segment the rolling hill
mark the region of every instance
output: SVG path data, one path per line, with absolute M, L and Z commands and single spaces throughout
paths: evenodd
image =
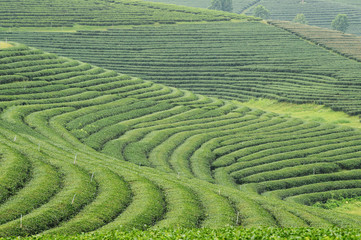
M 309 24 L 325 28 L 331 28 L 331 21 L 339 14 L 347 14 L 349 19 L 350 26 L 347 32 L 354 34 L 361 35 L 361 5 L 359 1 L 355 0 L 305 0 L 302 5 L 301 0 L 285 0 L 281 1 L 275 0 L 233 0 L 233 12 L 238 13 L 244 13 L 248 15 L 253 15 L 254 8 L 259 5 L 265 6 L 271 12 L 271 19 L 275 20 L 292 21 L 297 14 L 304 14 Z M 144 0 L 150 2 L 160 2 L 194 7 L 209 8 L 211 0 L 200 0 L 196 1 L 186 0 Z
M 94 230 L 105 231 L 122 228 L 195 227 L 220 227 L 228 225 L 302 227 L 308 226 L 319 227 L 337 226 L 344 227 L 359 227 L 360 217 L 306 206 L 336 196 L 352 197 L 360 194 L 360 131 L 350 128 L 304 121 L 245 107 L 239 104 L 149 82 L 21 45 L 16 46 L 1 50 L 1 118 L 0 125 L 2 148 L 1 175 L 0 236 L 24 235 L 40 233 L 75 233 Z
M 164 236 L 173 239 L 210 236 L 234 237 L 296 236 L 320 236 L 360 238 L 361 216 L 314 206 L 333 200 L 361 197 L 361 129 L 325 122 L 308 120 L 246 106 L 241 102 L 262 97 L 295 103 L 314 103 L 327 106 L 356 116 L 360 116 L 360 59 L 352 50 L 358 47 L 354 36 L 325 31 L 319 31 L 333 39 L 328 41 L 313 34 L 315 28 L 276 21 L 268 23 L 243 15 L 127 0 L 55 1 L 20 1 L 8 1 L 0 16 L 5 23 L 0 32 L 0 205 L 0 237 L 27 236 L 50 239 L 56 235 L 64 239 L 69 235 L 91 232 L 80 237 L 94 239 L 118 237 L 146 239 Z M 334 43 L 348 38 L 343 48 Z
M 171 5 L 149 3 L 139 0 L 78 0 L 46 0 L 42 1 L 30 0 L 0 0 L 2 8 L 0 14 L 1 27 L 7 29 L 27 28 L 31 27 L 40 28 L 70 27 L 101 26 L 117 26 L 159 24 L 173 24 L 177 22 L 221 21 L 228 21 L 232 19 L 251 19 L 241 15 L 217 11 L 211 11 L 198 8 L 193 8 Z
M 304 39 L 281 28 L 258 22 L 246 22 L 228 23 L 223 22 L 202 24 L 135 27 L 131 29 L 113 29 L 106 31 L 80 31 L 75 33 L 41 32 L 0 32 L 0 37 L 18 41 L 69 57 L 144 79 L 210 96 L 233 100 L 246 101 L 253 98 L 267 98 L 296 103 L 314 103 L 328 106 L 335 110 L 342 111 L 352 115 L 360 115 L 361 111 L 360 79 L 361 63 L 344 55 L 353 56 L 360 44 L 356 43 L 356 49 L 345 45 L 340 50 L 340 41 L 355 39 L 349 36 L 332 38 L 337 41 L 333 46 L 323 42 L 329 37 L 314 40 Z M 303 25 L 304 31 L 314 29 Z

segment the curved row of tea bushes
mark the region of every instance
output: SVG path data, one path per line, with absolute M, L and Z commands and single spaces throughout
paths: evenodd
M 308 226 L 356 226 L 361 219 L 333 212 L 328 215 L 322 210 L 295 203 L 308 204 L 316 199 L 323 201 L 330 197 L 334 191 L 348 197 L 357 187 L 358 171 L 360 154 L 358 141 L 359 133 L 352 129 L 304 121 L 241 106 L 237 103 L 199 95 L 105 70 L 89 65 L 91 68 L 75 69 L 71 66 L 50 72 L 38 79 L 29 80 L 27 95 L 21 87 L 23 71 L 12 73 L 19 76 L 18 81 L 5 83 L 0 88 L 6 93 L 13 89 L 13 99 L 1 102 L 0 140 L 8 146 L 9 150 L 20 154 L 29 164 L 25 182 L 0 204 L 0 215 L 9 209 L 13 210 L 0 224 L 0 236 L 25 235 L 41 233 L 66 234 L 93 231 L 105 231 L 137 228 L 144 229 L 176 226 L 183 227 L 222 227 L 226 225 L 299 227 Z M 64 88 L 55 93 L 42 93 L 54 86 Z M 36 193 L 40 188 L 45 190 L 35 198 L 29 201 L 29 194 Z M 314 154 L 315 158 L 295 159 L 306 154 Z M 12 58 L 12 54 L 3 54 L 4 66 L 6 70 L 6 58 Z M 332 179 L 339 179 L 343 182 L 332 187 Z M 24 52 L 29 50 L 23 46 L 15 51 Z M 293 207 L 283 200 L 293 201 Z M 73 61 L 63 58 L 65 64 Z M 27 61 L 19 57 L 19 62 Z M 289 168 L 281 168 L 283 163 Z
M 280 28 L 255 22 L 245 23 L 222 23 L 181 25 L 154 27 L 138 27 L 123 30 L 115 29 L 107 31 L 83 31 L 75 33 L 2 33 L 0 36 L 23 41 L 29 44 L 41 47 L 49 51 L 57 53 L 148 80 L 174 87 L 190 90 L 196 93 L 225 99 L 245 101 L 254 98 L 267 98 L 296 103 L 314 103 L 328 106 L 335 110 L 341 110 L 353 115 L 359 115 L 361 111 L 359 107 L 360 97 L 358 93 L 360 84 L 360 63 L 303 40 Z M 160 100 L 158 93 L 168 94 L 168 99 L 182 94 L 174 89 L 161 87 L 158 85 L 146 82 L 153 91 L 148 93 L 139 85 L 129 85 L 129 88 L 118 89 L 114 82 L 103 85 L 105 89 L 114 85 L 115 89 L 104 91 L 108 94 L 120 93 L 122 97 L 128 97 L 132 94 L 140 94 L 139 97 L 147 98 L 152 96 L 154 100 Z M 94 90 L 101 89 L 95 86 Z M 104 42 L 109 43 L 105 47 Z
M 30 161 L 18 152 L 4 145 L 0 150 L 1 161 L 0 162 L 1 171 L 0 180 L 0 202 L 3 202 L 17 191 L 23 187 L 29 179 L 31 177 L 32 165 Z M 16 134 L 13 139 L 16 141 Z

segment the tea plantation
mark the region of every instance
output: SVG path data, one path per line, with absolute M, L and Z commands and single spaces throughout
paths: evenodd
M 308 24 L 325 28 L 331 28 L 332 20 L 339 14 L 347 14 L 350 25 L 347 31 L 349 33 L 361 35 L 361 6 L 360 1 L 356 0 L 303 0 L 281 0 L 283 1 L 275 0 L 232 0 L 233 4 L 233 12 L 238 13 L 244 13 L 248 15 L 254 15 L 254 8 L 260 5 L 266 6 L 270 13 L 270 19 L 277 20 L 292 21 L 297 14 L 304 14 Z M 199 0 L 195 1 L 189 0 L 144 0 L 150 2 L 159 2 L 193 7 L 208 8 L 211 4 L 211 0 Z
M 280 28 L 257 22 L 242 22 L 240 23 L 217 23 L 163 26 L 159 27 L 135 27 L 131 29 L 114 29 L 106 31 L 82 31 L 75 33 L 56 33 L 6 32 L 0 33 L 0 37 L 18 41 L 69 57 L 155 82 L 215 97 L 244 101 L 254 98 L 267 98 L 296 103 L 314 103 L 328 106 L 335 110 L 340 110 L 352 115 L 360 115 L 361 111 L 360 79 L 361 71 L 361 63 L 329 50 L 334 49 L 339 52 L 340 44 L 333 44 L 339 47 L 329 46 L 321 47 L 318 39 L 315 45 Z M 344 49 L 353 54 L 357 54 L 358 50 L 347 46 L 345 41 Z
M 333 36 L 330 41 L 314 36 L 313 28 L 282 22 L 268 23 L 243 15 L 134 0 L 66 0 L 44 1 L 2 0 L 0 14 L 0 167 L 0 239 L 247 239 L 360 239 L 361 215 L 317 207 L 328 201 L 361 196 L 361 129 L 318 121 L 312 121 L 245 106 L 242 102 L 262 97 L 287 102 L 320 104 L 357 116 L 361 115 L 360 62 L 356 37 L 352 36 L 343 48 L 334 43 L 348 37 L 323 30 L 319 33 Z
M 32 0 L 1 0 L 0 20 L 1 24 L 0 27 L 6 28 L 33 27 L 45 27 L 49 28 L 58 27 L 72 27 L 76 25 L 85 26 L 109 26 L 144 25 L 158 23 L 172 24 L 178 22 L 217 21 L 228 21 L 232 19 L 242 19 L 249 18 L 241 15 L 217 11 L 212 11 L 194 8 L 185 7 L 152 3 L 148 3 L 140 0 L 44 0 L 40 1 Z
M 271 21 L 270 23 L 291 33 L 299 36 L 327 49 L 337 52 L 337 53 L 360 62 L 361 60 L 360 47 L 361 49 L 361 37 L 355 35 L 345 34 L 341 32 L 318 27 L 300 24 L 290 22 L 286 21 Z
M 154 229 L 177 226 L 186 228 L 201 227 L 217 228 L 226 226 L 265 227 L 360 227 L 361 217 L 307 206 L 316 202 L 339 196 L 352 197 L 361 194 L 360 167 L 361 160 L 360 131 L 350 128 L 304 121 L 245 107 L 236 103 L 209 97 L 124 75 L 19 44 L 12 43 L 16 46 L 1 50 L 1 118 L 0 125 L 1 157 L 1 175 L 0 236 L 22 236 L 40 233 L 53 234 L 71 234 L 96 230 L 104 233 L 118 229 Z

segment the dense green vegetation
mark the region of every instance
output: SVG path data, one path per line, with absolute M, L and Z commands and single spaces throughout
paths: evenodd
M 153 229 L 175 227 L 193 228 L 198 227 L 220 228 L 225 226 L 264 227 L 360 227 L 361 217 L 309 206 L 336 197 L 353 197 L 361 195 L 360 166 L 361 152 L 360 141 L 361 133 L 352 128 L 305 121 L 245 107 L 236 103 L 209 97 L 135 78 L 14 43 L 14 47 L 2 49 L 0 53 L 2 81 L 0 92 L 2 101 L 1 105 L 0 138 L 1 144 L 1 186 L 5 186 L 0 206 L 0 237 L 22 236 L 40 233 L 53 234 L 72 234 L 96 230 L 103 235 L 112 230 L 133 229 Z M 213 233 L 218 234 L 254 234 L 249 231 L 231 229 Z M 303 230 L 293 230 L 289 233 L 274 229 L 268 229 L 276 234 L 302 234 Z M 333 234 L 324 230 L 314 230 L 320 232 L 314 234 Z M 191 234 L 202 234 L 197 230 L 191 230 Z M 115 234 L 141 234 L 137 232 L 124 233 Z M 339 234 L 356 234 L 343 231 Z M 203 230 L 210 234 L 214 230 Z M 256 235 L 262 230 L 254 230 Z
M 31 0 L 1 0 L 0 23 L 2 28 L 35 27 L 45 27 L 49 28 L 56 27 L 71 27 L 75 25 L 92 26 L 142 25 L 146 24 L 163 23 L 169 24 L 179 22 L 208 21 L 228 21 L 232 19 L 246 19 L 247 17 L 235 14 L 217 11 L 212 11 L 200 9 L 179 6 L 150 3 L 138 0 L 69 0 L 65 1 L 61 0 L 45 0 L 41 1 Z
M 216 23 L 166 26 L 158 27 L 140 27 L 124 30 L 95 31 L 83 31 L 75 33 L 0 33 L 1 38 L 14 39 L 46 50 L 128 74 L 170 86 L 190 90 L 200 94 L 228 99 L 233 99 L 243 101 L 253 98 L 268 98 L 297 103 L 313 103 L 326 105 L 335 110 L 341 110 L 353 115 L 360 115 L 361 111 L 360 79 L 361 69 L 361 64 L 308 42 L 279 28 L 256 22 L 244 23 Z
M 246 229 L 242 228 L 228 227 L 229 228 L 213 229 L 204 228 L 200 229 L 184 229 L 186 228 L 176 229 L 148 230 L 144 231 L 139 230 L 123 231 L 115 231 L 107 233 L 95 233 L 83 234 L 75 236 L 54 235 L 47 235 L 19 238 L 19 240 L 50 240 L 55 238 L 60 240 L 65 239 L 79 239 L 83 240 L 110 239 L 168 239 L 172 240 L 187 239 L 206 239 L 210 238 L 215 239 L 253 239 L 260 240 L 273 239 L 277 240 L 286 239 L 345 239 L 355 240 L 361 237 L 359 230 L 353 229 L 344 229 L 334 228 L 326 229 L 296 228 L 298 229 L 288 228 L 281 229 L 275 228 L 266 228 Z

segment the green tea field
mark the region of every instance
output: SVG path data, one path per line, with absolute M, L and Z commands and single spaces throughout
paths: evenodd
M 1 0 L 0 53 L 0 239 L 287 239 L 361 239 L 361 209 L 359 205 L 361 193 L 361 68 L 358 37 L 319 28 L 279 21 L 266 22 L 256 18 L 231 13 L 141 1 L 119 0 L 99 0 L 9 1 Z
M 178 22 L 217 21 L 228 21 L 232 19 L 243 19 L 247 17 L 236 14 L 228 13 L 217 11 L 210 11 L 197 8 L 191 8 L 172 5 L 149 3 L 139 0 L 79 0 L 81 1 L 73 0 L 45 0 L 40 2 L 35 0 L 1 0 L 1 11 L 0 15 L 1 27 L 14 29 L 28 27 L 38 27 L 48 28 L 59 27 L 90 26 L 113 26 L 140 25 L 159 23 L 172 24 Z
M 308 226 L 321 227 L 333 226 L 346 227 L 358 227 L 361 219 L 357 217 L 307 206 L 337 196 L 354 197 L 360 194 L 360 132 L 354 128 L 308 122 L 250 108 L 230 102 L 142 80 L 20 45 L 1 50 L 1 95 L 2 193 L 0 236 L 6 236 L 42 233 L 74 233 L 93 230 L 106 231 L 120 228 L 179 227 L 222 227 L 228 225 L 302 227 Z
M 74 33 L 40 32 L 8 32 L 0 33 L 0 37 L 21 42 L 69 57 L 155 82 L 215 97 L 244 101 L 254 98 L 267 98 L 296 103 L 313 103 L 326 105 L 335 110 L 340 110 L 352 115 L 360 115 L 361 111 L 360 79 L 361 71 L 361 63 L 337 53 L 329 51 L 335 47 L 320 47 L 319 43 L 310 44 L 309 40 L 301 39 L 296 35 L 277 27 L 257 22 L 243 22 L 239 23 L 216 23 L 151 27 L 136 27 L 129 30 L 116 29 L 107 31 L 82 31 Z M 350 53 L 359 51 L 351 48 Z M 346 44 L 345 49 L 349 48 Z

